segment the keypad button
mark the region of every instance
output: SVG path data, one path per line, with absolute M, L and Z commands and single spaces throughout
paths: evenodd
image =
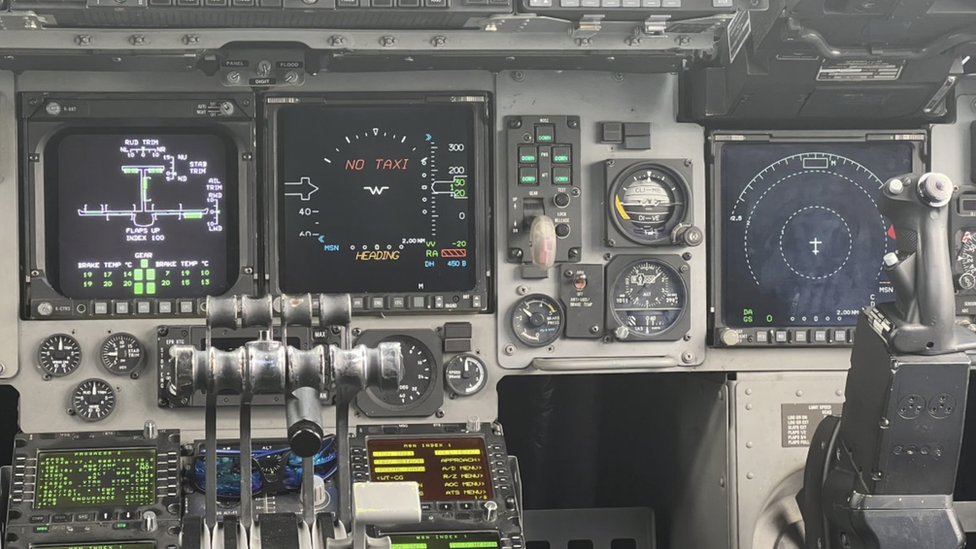
M 552 184 L 557 185 L 572 185 L 572 175 L 571 168 L 567 167 L 558 167 L 552 169 Z
M 519 185 L 538 185 L 538 168 L 519 168 Z
M 552 162 L 555 164 L 569 164 L 571 161 L 571 148 L 567 146 L 554 146 L 552 149 Z
M 547 124 L 539 124 L 535 126 L 535 137 L 537 142 L 542 143 L 550 143 L 554 142 L 555 136 L 555 129 L 553 125 Z M 550 6 L 551 4 L 551 0 L 547 0 Z
M 534 164 L 538 162 L 538 151 L 536 147 L 523 145 L 518 147 L 519 163 L 526 164 Z

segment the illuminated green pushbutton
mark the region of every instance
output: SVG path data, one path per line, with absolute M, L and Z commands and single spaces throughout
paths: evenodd
M 538 185 L 538 168 L 519 168 L 519 185 Z
M 553 163 L 558 164 L 569 164 L 571 161 L 571 148 L 566 146 L 554 146 L 552 149 L 552 155 Z
M 555 130 L 553 125 L 549 124 L 539 124 L 535 126 L 535 135 L 537 143 L 550 143 L 554 142 L 554 136 Z
M 534 164 L 538 162 L 538 153 L 536 147 L 530 146 L 518 146 L 519 163 L 524 164 Z
M 571 169 L 567 167 L 561 167 L 559 168 L 553 168 L 552 173 L 552 183 L 558 185 L 567 185 L 571 184 L 572 180 L 571 173 Z
M 41 525 L 43 526 L 36 526 L 33 528 L 33 532 L 36 533 L 47 533 L 50 531 L 50 527 L 46 525 Z

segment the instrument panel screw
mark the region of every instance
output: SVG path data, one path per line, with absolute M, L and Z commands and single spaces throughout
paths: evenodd
M 577 118 L 569 118 L 567 121 L 567 126 L 572 129 L 576 129 L 579 128 L 580 124 L 580 120 Z
M 342 46 L 344 43 L 344 38 L 341 36 L 336 35 L 329 38 L 329 44 L 334 47 Z
M 581 252 L 579 248 L 574 247 L 570 249 L 568 254 L 571 259 L 575 259 L 579 257 Z
M 515 346 L 510 344 L 504 347 L 503 351 L 505 355 L 511 356 L 515 354 L 516 350 Z
M 888 418 L 882 417 L 880 421 L 880 427 L 883 429 L 887 429 L 890 425 L 890 421 Z
M 0 375 L 2 375 L 4 373 L 5 369 L 5 365 L 2 363 L 0 363 Z
M 685 252 L 682 256 L 682 258 L 686 261 L 690 261 L 692 258 L 692 254 L 688 252 Z
M 92 43 L 93 39 L 91 35 L 78 35 L 75 40 L 76 44 L 80 46 L 86 46 Z
M 599 333 L 600 329 L 601 328 L 597 325 L 594 325 L 590 327 L 589 330 L 591 333 L 595 334 Z
M 588 47 L 592 44 L 590 38 L 582 37 L 577 39 L 577 45 L 580 47 Z
M 693 163 L 691 159 L 686 159 L 684 160 L 684 164 L 687 168 L 688 167 L 692 166 Z
M 183 41 L 185 45 L 194 45 L 198 43 L 199 43 L 199 37 L 196 35 L 188 35 L 184 36 Z
M 675 40 L 678 45 L 683 46 L 687 46 L 691 41 L 690 37 L 686 35 L 680 35 Z
M 37 277 L 40 276 L 40 271 L 35 269 L 30 271 L 30 275 L 33 277 Z
M 357 337 L 361 335 L 362 334 L 362 330 L 361 329 L 357 327 L 358 328 L 353 328 L 351 331 L 352 335 Z
M 610 247 L 615 247 L 616 242 L 615 241 L 614 239 L 608 239 L 607 242 L 607 246 Z
M 146 35 L 137 34 L 130 37 L 130 43 L 134 45 L 146 44 Z
M 60 104 L 56 102 L 50 102 L 45 106 L 45 110 L 49 115 L 53 116 L 57 116 L 61 114 L 62 109 Z
M 530 292 L 528 287 L 524 285 L 521 285 L 517 287 L 517 293 L 520 295 L 526 295 Z
M 695 356 L 692 352 L 688 351 L 686 351 L 686 352 L 682 354 L 681 358 L 684 363 L 689 364 L 694 362 L 695 360 Z
M 571 196 L 577 198 L 581 196 L 581 190 L 577 187 L 575 187 L 571 189 Z
M 571 278 L 573 275 L 573 271 L 569 269 L 568 268 L 565 272 L 564 270 L 564 276 L 567 278 Z
M 522 125 L 522 119 L 517 117 L 513 117 L 515 118 L 511 118 L 508 122 L 508 127 L 511 129 L 516 129 L 521 127 Z
M 434 47 L 441 47 L 445 45 L 446 45 L 447 39 L 445 36 L 436 36 L 432 38 L 431 42 Z
M 516 82 L 520 82 L 524 81 L 525 77 L 525 73 L 522 71 L 513 71 L 511 74 L 512 79 L 516 81 Z
M 380 42 L 383 47 L 393 47 L 396 43 L 396 37 L 389 35 L 381 37 Z
M 612 254 L 610 253 L 605 253 L 603 257 L 604 260 L 606 261 L 610 261 L 612 258 Z
M 436 417 L 438 418 L 442 418 L 445 416 L 445 412 L 441 409 L 438 409 L 435 414 Z
M 253 268 L 251 267 L 245 267 L 243 270 L 244 273 L 249 275 L 252 274 L 253 274 Z
M 612 80 L 619 83 L 624 81 L 624 74 L 620 72 L 613 72 L 611 75 Z

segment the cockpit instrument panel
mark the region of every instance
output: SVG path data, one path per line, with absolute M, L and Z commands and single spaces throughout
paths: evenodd
M 246 195 L 253 154 L 248 148 L 253 141 L 253 123 L 243 104 L 253 107 L 249 100 L 223 100 L 170 96 L 165 99 L 116 97 L 23 95 L 25 110 L 28 222 L 27 235 L 32 264 L 26 295 L 28 317 L 39 318 L 200 314 L 199 304 L 206 296 L 253 289 L 253 276 L 249 276 L 251 239 L 241 240 L 242 228 L 251 226 Z
M 720 345 L 820 345 L 849 344 L 860 309 L 892 299 L 892 289 L 882 270 L 882 257 L 896 247 L 894 230 L 878 210 L 876 200 L 885 181 L 921 167 L 921 146 L 926 134 L 803 135 L 786 133 L 718 134 L 712 138 L 716 213 L 714 222 L 716 279 L 721 281 L 714 296 L 716 332 L 714 341 Z
M 487 308 L 485 216 L 487 179 L 485 125 L 487 98 L 481 95 L 466 97 L 430 97 L 402 100 L 367 101 L 316 97 L 267 99 L 274 172 L 275 231 L 272 284 L 283 292 L 353 293 L 353 309 L 381 312 L 414 312 L 426 310 L 481 310 Z

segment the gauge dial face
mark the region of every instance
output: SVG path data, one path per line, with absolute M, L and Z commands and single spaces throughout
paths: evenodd
M 548 345 L 557 339 L 561 332 L 563 320 L 561 307 L 555 300 L 548 296 L 540 294 L 523 297 L 516 305 L 512 313 L 512 328 L 515 335 L 523 344 L 533 347 L 539 347 Z
M 445 373 L 446 382 L 452 391 L 459 396 L 469 396 L 478 393 L 487 385 L 487 369 L 484 363 L 477 356 L 467 354 L 455 357 L 448 363 Z
M 117 375 L 127 375 L 137 371 L 142 367 L 145 357 L 145 351 L 136 337 L 126 333 L 117 333 L 108 337 L 102 344 L 100 356 L 103 367 L 111 373 Z
M 433 354 L 427 346 L 412 337 L 400 336 L 383 339 L 384 342 L 400 342 L 403 359 L 403 378 L 397 388 L 388 390 L 368 389 L 380 402 L 391 408 L 409 408 L 423 401 L 433 389 L 437 368 Z
M 113 412 L 116 405 L 116 397 L 115 392 L 111 385 L 101 379 L 89 379 L 81 383 L 74 389 L 71 399 L 71 405 L 75 415 L 86 421 L 93 422 L 105 419 Z
M 645 164 L 622 174 L 613 184 L 610 199 L 610 215 L 616 227 L 629 239 L 639 244 L 656 244 L 669 241 L 671 233 L 686 217 L 688 198 L 687 186 L 680 178 L 670 170 L 655 164 Z
M 616 279 L 612 288 L 611 302 L 612 312 L 619 325 L 627 329 L 628 336 L 639 338 L 647 338 L 657 336 L 666 332 L 678 322 L 684 313 L 686 306 L 686 290 L 684 282 L 678 273 L 671 265 L 655 259 L 645 259 L 636 261 L 627 266 Z
M 56 334 L 47 338 L 41 345 L 38 351 L 38 362 L 39 366 L 45 374 L 55 377 L 61 377 L 72 373 L 79 367 L 82 356 L 81 348 L 77 340 L 70 335 L 62 334 Z

